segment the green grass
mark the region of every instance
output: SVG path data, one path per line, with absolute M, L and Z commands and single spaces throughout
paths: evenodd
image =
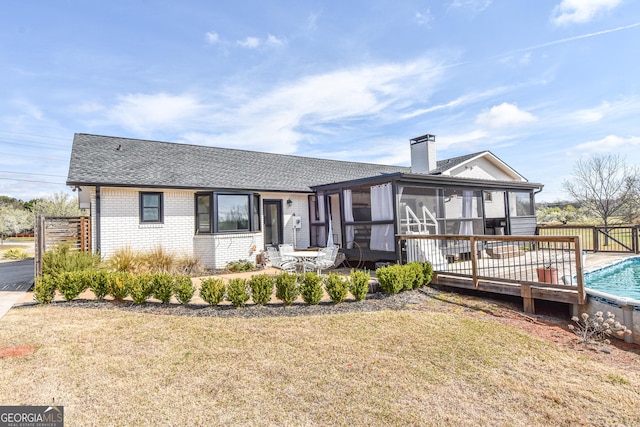
M 64 406 L 67 425 L 348 425 L 494 426 L 531 425 L 634 425 L 640 417 L 640 363 L 626 370 L 609 366 L 529 336 L 522 331 L 468 315 L 427 311 L 382 312 L 288 318 L 232 319 L 164 316 L 108 310 L 76 309 L 52 306 L 12 309 L 0 322 L 0 347 L 31 345 L 37 350 L 25 357 L 1 359 L 0 404 L 7 405 L 56 403 Z

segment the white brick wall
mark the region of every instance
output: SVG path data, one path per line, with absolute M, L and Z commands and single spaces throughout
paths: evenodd
M 113 188 L 101 187 L 101 217 L 100 221 L 101 235 L 101 254 L 104 259 L 110 256 L 117 250 L 128 246 L 135 251 L 150 251 L 160 245 L 166 250 L 179 256 L 183 255 L 198 256 L 206 268 L 224 268 L 229 261 L 248 260 L 255 262 L 256 255 L 264 250 L 263 232 L 233 233 L 224 233 L 213 235 L 195 235 L 194 191 L 184 190 L 162 190 L 131 188 Z M 270 193 L 260 193 L 262 199 L 282 200 L 283 212 L 283 237 L 285 243 L 293 243 L 294 237 L 292 215 L 300 216 L 302 220 L 302 228 L 295 233 L 295 247 L 301 249 L 309 247 L 309 229 L 308 198 L 306 194 Z M 164 193 L 164 224 L 141 224 L 139 214 L 139 195 L 141 191 L 158 191 Z M 83 191 L 91 191 L 91 208 L 93 243 L 96 250 L 96 199 L 95 188 L 84 187 Z M 292 200 L 292 206 L 285 204 L 288 199 Z
M 115 250 L 128 246 L 135 251 L 151 251 L 159 245 L 176 255 L 193 255 L 194 217 L 194 192 L 181 190 L 123 189 L 119 188 L 101 188 L 101 253 L 104 258 L 109 257 Z M 164 222 L 160 224 L 141 224 L 139 212 L 139 195 L 140 191 L 160 191 L 164 193 Z
M 234 233 L 210 235 L 197 235 L 193 236 L 194 253 L 201 261 L 204 267 L 218 269 L 223 268 L 231 261 L 248 260 L 255 263 L 256 254 L 260 252 L 263 246 L 263 236 L 261 232 L 254 232 L 250 233 Z

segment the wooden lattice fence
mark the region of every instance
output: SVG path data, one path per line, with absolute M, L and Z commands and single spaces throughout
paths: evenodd
M 91 218 L 86 216 L 76 217 L 51 217 L 37 216 L 35 220 L 34 232 L 35 248 L 34 268 L 36 277 L 40 277 L 42 270 L 42 254 L 58 244 L 65 243 L 69 245 L 71 250 L 86 252 L 92 252 L 91 229 Z

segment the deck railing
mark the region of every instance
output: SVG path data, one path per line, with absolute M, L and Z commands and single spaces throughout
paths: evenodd
M 583 262 L 581 240 L 580 236 L 503 236 L 485 235 L 479 236 L 410 234 L 398 236 L 402 257 L 401 262 L 420 261 L 430 261 L 435 270 L 434 283 L 515 295 L 520 294 L 525 300 L 525 311 L 533 311 L 533 298 L 584 304 L 586 297 L 583 280 Z
M 536 233 L 541 236 L 581 236 L 582 240 L 583 250 L 598 252 L 625 252 L 640 253 L 640 225 L 614 226 L 605 227 L 601 226 L 579 225 L 538 225 Z

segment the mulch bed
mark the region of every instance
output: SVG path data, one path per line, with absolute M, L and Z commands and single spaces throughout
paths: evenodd
M 199 317 L 242 318 L 283 317 L 307 316 L 388 310 L 402 310 L 423 302 L 430 298 L 427 294 L 418 290 L 414 290 L 390 296 L 382 293 L 369 294 L 366 299 L 362 301 L 348 300 L 338 304 L 324 301 L 317 305 L 311 305 L 301 302 L 297 302 L 288 307 L 281 303 L 269 303 L 265 305 L 248 304 L 244 307 L 234 307 L 228 304 L 222 304 L 217 306 L 189 304 L 185 306 L 177 304 L 165 304 L 154 302 L 146 302 L 142 304 L 136 304 L 130 301 L 116 302 L 109 300 L 87 300 L 57 301 L 52 303 L 53 306 L 106 310 L 118 310 L 151 314 Z

